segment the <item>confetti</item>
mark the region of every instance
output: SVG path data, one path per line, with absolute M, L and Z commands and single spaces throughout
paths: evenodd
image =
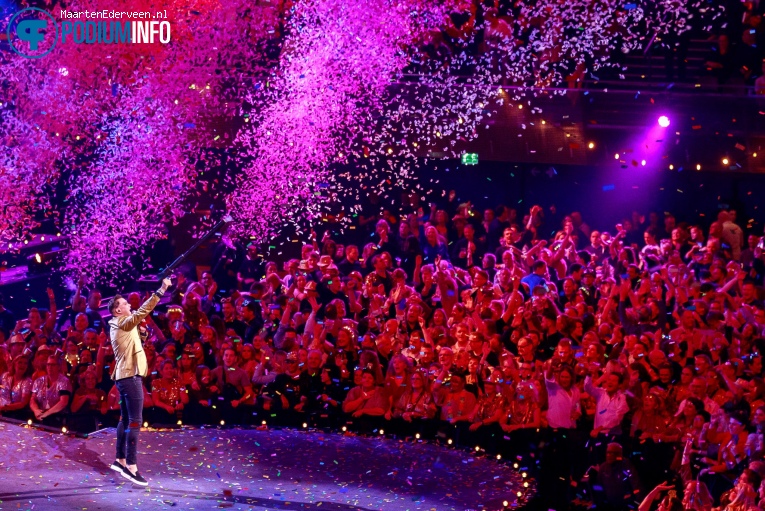
M 641 51 L 649 40 L 662 45 L 662 35 L 690 31 L 703 7 L 705 24 L 718 19 L 722 8 L 697 1 L 621 2 L 606 0 L 593 7 L 585 0 L 519 3 L 510 22 L 490 10 L 483 13 L 483 25 L 458 1 L 313 0 L 295 3 L 282 13 L 277 2 L 192 0 L 188 3 L 166 5 L 173 32 L 172 44 L 126 45 L 58 45 L 46 59 L 23 59 L 4 54 L 0 74 L 6 100 L 0 104 L 0 138 L 7 150 L 0 156 L 0 241 L 20 240 L 39 224 L 39 212 L 71 239 L 66 267 L 109 284 L 130 270 L 131 259 L 145 259 L 147 245 L 167 235 L 167 228 L 193 209 L 201 193 L 210 193 L 234 215 L 233 233 L 258 241 L 268 240 L 291 225 L 300 237 L 312 223 L 332 221 L 345 228 L 366 196 L 378 194 L 380 210 L 393 203 L 400 191 L 417 188 L 417 170 L 425 158 L 458 158 L 458 142 L 470 142 L 492 123 L 500 106 L 511 103 L 528 116 L 541 114 L 533 98 L 566 92 L 557 85 L 596 76 L 601 69 L 621 66 L 608 55 Z M 114 6 L 105 0 L 73 0 L 69 9 L 97 11 Z M 152 11 L 151 0 L 137 0 L 130 8 Z M 209 179 L 214 168 L 229 170 Z M 521 129 L 535 119 L 518 121 Z

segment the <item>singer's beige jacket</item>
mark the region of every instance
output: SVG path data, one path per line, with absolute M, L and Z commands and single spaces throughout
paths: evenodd
M 115 357 L 114 366 L 111 373 L 111 377 L 113 381 L 138 375 L 146 377 L 148 373 L 147 359 L 140 338 L 138 326 L 141 322 L 155 307 L 161 298 L 157 294 L 153 294 L 137 311 L 133 311 L 131 315 L 120 317 L 113 317 L 108 323 L 110 327 L 110 338 Z

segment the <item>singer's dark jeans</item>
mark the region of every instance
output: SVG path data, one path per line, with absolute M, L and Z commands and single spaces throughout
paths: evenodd
M 126 465 L 135 465 L 137 461 L 137 443 L 142 421 L 143 399 L 143 385 L 141 376 L 128 377 L 115 382 L 120 395 L 121 418 L 117 428 L 116 459 L 126 459 Z

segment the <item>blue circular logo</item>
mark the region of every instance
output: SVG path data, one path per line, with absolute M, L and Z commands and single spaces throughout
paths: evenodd
M 54 19 L 50 13 L 42 9 L 34 7 L 28 7 L 19 11 L 12 16 L 6 30 L 7 39 L 12 50 L 23 57 L 28 58 L 40 58 L 49 54 L 55 47 L 58 38 L 57 27 Z

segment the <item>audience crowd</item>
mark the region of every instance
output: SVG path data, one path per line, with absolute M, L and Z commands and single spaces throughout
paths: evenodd
M 457 204 L 452 191 L 446 204 L 411 208 L 400 215 L 358 216 L 353 231 L 313 235 L 298 257 L 279 264 L 264 258 L 254 243 L 243 248 L 224 234 L 208 267 L 181 272 L 165 303 L 140 326 L 150 374 L 145 379 L 144 422 L 157 426 L 230 425 L 313 427 L 354 433 L 428 439 L 474 449 L 514 462 L 538 480 L 540 497 L 554 510 L 591 502 L 599 509 L 765 509 L 765 382 L 763 378 L 765 253 L 761 236 L 743 231 L 735 211 L 721 210 L 711 225 L 687 224 L 670 215 L 632 213 L 612 229 L 592 229 L 577 211 L 561 218 L 553 208 L 532 207 L 526 214 L 504 206 L 479 211 L 469 203 Z M 51 289 L 49 310 L 31 309 L 26 319 L 16 320 L 11 303 L 0 303 L 0 415 L 85 432 L 119 421 L 119 396 L 110 377 L 113 354 L 100 292 L 82 278 L 68 308 L 59 312 Z M 134 291 L 127 300 L 138 310 L 144 297 Z
M 623 79 L 624 68 L 598 70 L 599 79 L 585 74 L 589 63 L 570 58 L 564 41 L 575 36 L 581 31 L 579 16 L 556 18 L 554 23 L 542 16 L 533 15 L 528 3 L 505 0 L 473 0 L 463 3 L 452 11 L 442 29 L 430 31 L 419 43 L 410 48 L 411 62 L 406 71 L 413 74 L 431 74 L 443 68 L 445 61 L 450 61 L 458 74 L 471 75 L 477 71 L 474 62 L 491 54 L 495 65 L 512 68 L 512 62 L 518 58 L 513 49 L 529 49 L 540 68 L 526 76 L 526 85 L 539 84 L 581 88 L 586 78 L 594 81 Z M 717 2 L 694 0 L 685 2 L 644 2 L 640 5 L 654 35 L 643 50 L 651 62 L 654 56 L 662 59 L 667 81 L 691 80 L 707 85 L 734 87 L 743 92 L 747 86 L 757 94 L 765 94 L 765 24 L 763 20 L 765 2 L 736 0 Z M 600 20 L 607 36 L 616 42 L 609 51 L 605 46 L 599 50 L 610 55 L 597 53 L 588 57 L 593 61 L 604 58 L 630 66 L 619 42 L 624 35 L 615 17 L 609 21 Z M 560 41 L 552 49 L 530 44 L 544 35 L 543 40 Z M 549 71 L 554 68 L 560 70 L 561 84 Z M 506 85 L 522 85 L 517 78 L 507 80 Z M 583 4 L 569 6 L 574 11 L 587 7 Z M 638 4 L 625 4 L 625 10 L 635 9 Z

